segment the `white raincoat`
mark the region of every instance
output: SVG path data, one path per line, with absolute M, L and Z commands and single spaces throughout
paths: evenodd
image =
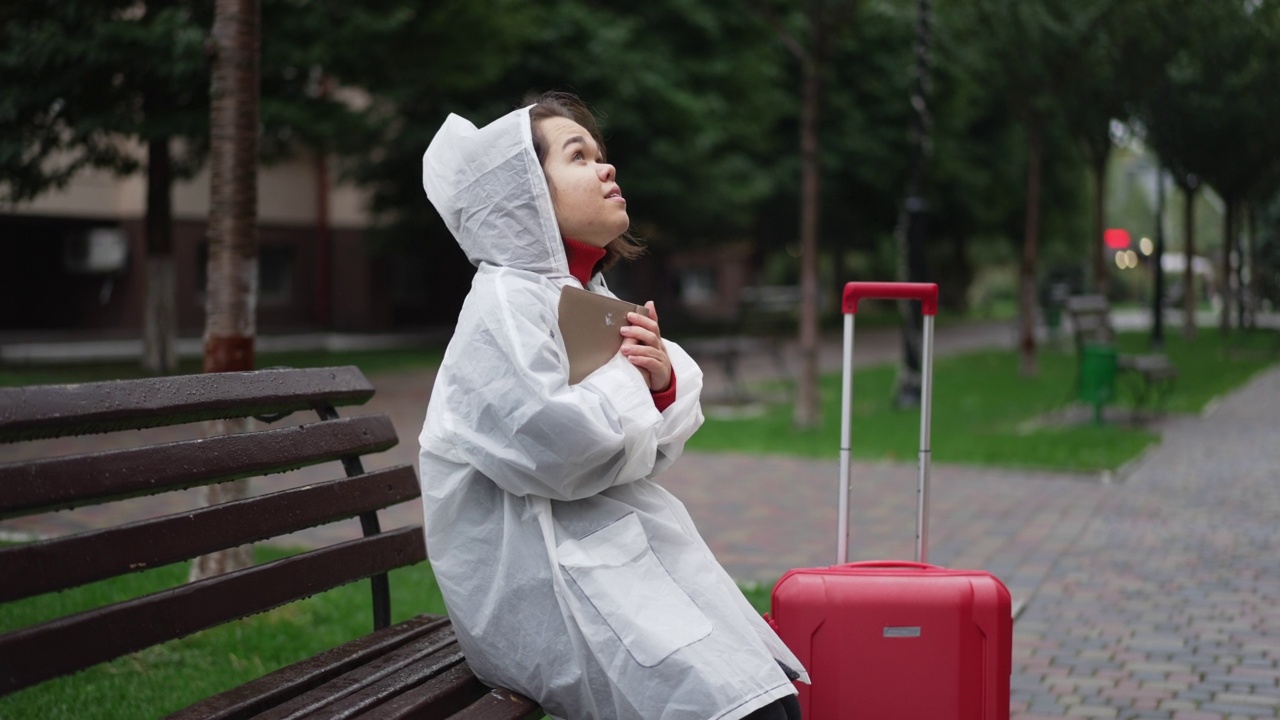
M 480 129 L 458 116 L 450 115 L 424 154 L 424 190 L 478 271 L 437 376 L 421 437 L 420 467 L 428 552 L 461 645 L 481 680 L 526 694 L 556 718 L 732 720 L 795 692 L 774 658 L 800 671 L 800 664 L 745 599 L 698 534 L 682 502 L 651 479 L 674 461 L 702 421 L 700 368 L 675 342 L 664 341 L 678 381 L 676 401 L 660 414 L 639 371 L 619 354 L 576 386 L 567 385 L 567 357 L 556 327 L 560 287 L 579 282 L 571 275 L 542 169 L 533 150 L 528 108 L 517 110 Z M 609 294 L 598 274 L 587 289 Z

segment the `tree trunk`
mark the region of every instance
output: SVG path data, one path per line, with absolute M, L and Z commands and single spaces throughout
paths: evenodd
M 821 108 L 821 61 L 811 54 L 805 63 L 801 115 L 801 162 L 802 174 L 800 231 L 801 241 L 801 264 L 800 279 L 801 301 L 799 330 L 800 372 L 793 420 L 796 427 L 804 429 L 818 427 L 821 418 L 819 397 L 818 334 L 819 289 L 818 284 L 818 243 L 820 206 L 819 123 Z
M 329 204 L 329 164 L 324 149 L 317 149 L 315 161 L 316 189 L 316 272 L 316 321 L 324 329 L 329 329 L 331 320 L 330 281 L 331 234 Z
M 1028 178 L 1024 240 L 1024 251 L 1021 265 L 1019 302 L 1020 312 L 1020 372 L 1023 377 L 1035 377 L 1038 373 L 1035 332 L 1036 316 L 1036 305 L 1035 278 L 1037 264 L 1043 142 L 1042 120 L 1032 113 L 1028 125 Z
M 1109 151 L 1109 144 L 1106 150 L 1102 152 L 1100 157 L 1094 157 L 1091 169 L 1094 181 L 1093 216 L 1093 231 L 1091 241 L 1091 256 L 1093 268 L 1094 289 L 1096 293 L 1106 297 L 1108 290 L 1108 276 L 1105 258 L 1103 239 L 1106 225 L 1105 212 L 1106 168 Z
M 150 374 L 175 374 L 178 368 L 176 306 L 173 254 L 172 191 L 172 176 L 169 137 L 151 139 L 148 143 L 147 198 L 145 228 L 147 253 L 146 270 L 146 293 L 144 317 L 144 350 L 142 360 L 143 369 Z M 154 108 L 150 95 L 144 104 Z
M 1185 259 L 1184 276 L 1184 304 L 1183 335 L 1186 340 L 1193 340 L 1197 335 L 1196 319 L 1196 289 L 1193 263 L 1195 256 L 1195 232 L 1194 225 L 1196 192 L 1198 188 L 1198 179 L 1194 176 L 1187 176 L 1184 188 L 1185 201 L 1184 214 Z
M 1246 213 L 1247 233 L 1246 237 L 1247 247 L 1246 255 L 1248 259 L 1247 292 L 1247 328 L 1254 331 L 1257 327 L 1257 316 L 1260 305 L 1259 291 L 1260 287 L 1259 252 L 1257 237 L 1257 209 L 1255 203 L 1248 203 L 1246 207 Z
M 258 245 L 256 215 L 259 37 L 260 6 L 257 0 L 216 0 L 212 38 L 214 45 L 211 110 L 209 250 L 204 358 L 204 372 L 253 370 L 258 272 Z M 193 580 L 250 565 L 252 547 L 244 546 L 195 559 L 190 573 Z M 247 479 L 204 488 L 205 504 L 215 504 L 249 495 Z M 250 421 L 237 419 L 238 430 L 246 429 Z
M 1236 329 L 1245 330 L 1249 324 L 1249 295 L 1251 288 L 1248 279 L 1251 246 L 1247 232 L 1250 209 L 1248 201 L 1242 201 L 1237 204 L 1236 216 L 1235 249 L 1235 279 L 1237 316 Z
M 1232 253 L 1234 242 L 1236 202 L 1231 198 L 1224 197 L 1226 212 L 1224 220 L 1224 234 L 1222 248 L 1220 274 L 1220 291 L 1221 298 L 1219 320 L 1219 329 L 1221 334 L 1226 335 L 1230 329 L 1230 318 L 1234 294 L 1232 288 L 1233 277 L 1232 264 Z

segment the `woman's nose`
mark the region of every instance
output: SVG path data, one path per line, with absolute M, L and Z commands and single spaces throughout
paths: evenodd
M 598 170 L 601 180 L 605 182 L 612 181 L 616 176 L 616 169 L 612 164 L 606 163 L 600 163 L 598 166 Z

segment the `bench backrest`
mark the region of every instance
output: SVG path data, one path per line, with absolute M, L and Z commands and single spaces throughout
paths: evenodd
M 742 288 L 737 331 L 749 336 L 793 336 L 799 321 L 800 289 L 796 286 L 750 286 Z
M 1103 295 L 1080 295 L 1069 297 L 1066 302 L 1066 309 L 1072 323 L 1075 348 L 1078 356 L 1082 353 L 1084 346 L 1091 343 L 1115 344 L 1115 332 L 1111 322 L 1109 302 Z
M 364 404 L 374 389 L 356 367 L 208 374 L 107 382 L 0 389 L 0 443 L 135 430 L 212 420 L 255 417 L 272 423 L 299 411 L 313 411 L 320 418 L 263 430 L 0 463 L 0 520 L 179 490 L 338 461 L 332 479 L 216 505 L 65 536 L 0 547 L 0 603 L 16 601 L 260 541 L 339 520 L 359 517 L 364 536 L 267 563 L 0 634 L 0 695 L 364 578 L 372 578 L 375 625 L 382 628 L 391 621 L 386 571 L 426 559 L 420 525 L 381 532 L 376 511 L 420 495 L 415 470 L 407 464 L 365 473 L 359 457 L 395 446 L 396 431 L 385 414 L 339 418 L 334 407 Z

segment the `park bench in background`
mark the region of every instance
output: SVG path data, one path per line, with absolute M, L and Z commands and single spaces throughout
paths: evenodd
M 355 367 L 211 374 L 79 384 L 0 389 L 0 443 L 142 429 L 227 418 L 256 417 L 272 423 L 301 410 L 318 413 L 318 422 L 67 456 L 18 461 L 0 465 L 0 519 L 105 503 L 337 461 L 333 480 L 73 535 L 0 547 L 0 604 L 34 597 L 358 516 L 364 536 L 274 561 L 0 634 L 0 696 L 174 639 L 280 606 L 335 587 L 370 577 L 375 628 L 370 634 L 207 699 L 173 715 L 185 718 L 308 717 L 540 718 L 542 712 L 527 698 L 481 685 L 466 664 L 446 616 L 422 615 L 392 626 L 387 571 L 425 561 L 422 526 L 380 530 L 377 510 L 420 496 L 415 470 L 407 464 L 365 473 L 360 456 L 391 448 L 399 439 L 385 414 L 339 418 L 334 407 L 363 404 L 375 390 Z
M 1134 387 L 1135 406 L 1142 407 L 1149 402 L 1154 403 L 1161 401 L 1171 389 L 1177 376 L 1177 370 L 1163 353 L 1135 354 L 1118 353 L 1116 357 L 1117 377 L 1124 378 Z M 1080 368 L 1086 346 L 1091 344 L 1116 345 L 1116 334 L 1112 324 L 1109 304 L 1106 298 L 1100 295 L 1080 295 L 1069 297 L 1066 302 L 1066 310 L 1072 324 L 1077 363 L 1077 386 L 1080 382 Z
M 785 356 L 786 342 L 795 336 L 798 320 L 799 288 L 794 286 L 748 286 L 741 290 L 738 304 L 722 335 L 680 342 L 696 360 L 720 365 L 725 378 L 725 389 L 721 396 L 711 396 L 712 400 L 733 403 L 746 403 L 753 399 L 744 384 L 740 374 L 740 366 L 743 359 L 758 356 L 768 356 L 772 361 L 777 376 L 785 381 L 791 378 Z

